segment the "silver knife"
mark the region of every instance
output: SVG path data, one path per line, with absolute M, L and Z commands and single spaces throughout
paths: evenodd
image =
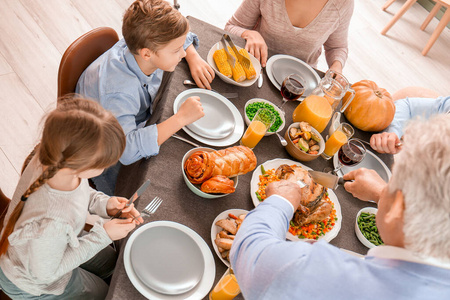
M 263 70 L 265 69 L 261 68 L 261 70 L 260 74 L 258 78 L 258 82 L 257 84 L 258 88 L 261 88 L 263 84 Z
M 150 184 L 150 179 L 147 179 L 139 188 L 129 199 L 127 203 L 124 208 L 129 207 L 137 198 L 143 194 Z M 111 219 L 118 218 L 121 216 L 122 212 L 123 209 L 121 209 L 112 217 L 111 218 Z
M 328 173 L 321 172 L 317 171 L 309 170 L 308 171 L 312 178 L 315 182 L 320 184 L 327 188 L 330 188 L 334 190 L 339 186 L 337 185 L 344 185 L 346 181 L 347 182 L 351 182 L 352 181 L 345 180 L 341 177 Z

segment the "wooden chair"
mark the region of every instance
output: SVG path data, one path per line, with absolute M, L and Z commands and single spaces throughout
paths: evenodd
M 114 29 L 107 27 L 101 27 L 92 30 L 86 33 L 73 42 L 66 50 L 62 57 L 59 68 L 58 75 L 58 98 L 59 98 L 67 94 L 74 93 L 79 78 L 85 69 L 96 59 L 102 54 L 113 46 L 119 39 L 118 35 Z
M 450 21 L 450 0 L 435 0 L 436 4 L 429 14 L 420 28 L 421 30 L 425 30 L 427 26 L 437 13 L 443 6 L 446 7 L 446 10 L 440 21 L 438 25 L 435 29 L 430 38 L 425 46 L 422 51 L 422 55 L 427 55 L 427 54 L 441 33 Z M 382 35 L 386 35 L 388 31 L 403 15 L 417 0 L 407 0 L 405 3 L 389 22 L 381 32 Z M 384 10 L 392 4 L 396 0 L 389 0 L 383 5 L 382 9 Z

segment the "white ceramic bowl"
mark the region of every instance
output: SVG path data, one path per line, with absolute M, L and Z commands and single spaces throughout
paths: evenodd
M 255 102 L 263 102 L 268 104 L 272 106 L 278 113 L 279 114 L 282 121 L 282 123 L 276 132 L 280 132 L 280 131 L 284 129 L 285 125 L 285 118 L 284 114 L 276 105 L 269 101 L 264 99 L 258 98 L 254 98 L 247 101 L 244 108 L 244 116 L 245 122 L 247 125 L 248 127 L 251 122 L 247 115 L 246 110 L 248 105 Z M 273 135 L 275 132 L 266 132 L 265 136 Z
M 197 147 L 199 148 L 194 148 L 188 151 L 184 156 L 182 160 L 181 166 L 181 170 L 183 175 L 184 180 L 189 189 L 194 193 L 199 196 L 207 199 L 211 199 L 220 198 L 228 195 L 230 194 L 211 194 L 203 192 L 200 189 L 200 185 L 195 185 L 190 182 L 186 175 L 184 171 L 184 166 L 185 162 L 194 152 L 199 151 L 204 151 L 211 152 L 215 151 L 214 149 L 203 147 Z M 234 181 L 234 187 L 237 188 L 238 180 L 238 176 L 236 176 L 236 177 L 229 178 Z
M 369 248 L 372 248 L 377 247 L 367 239 L 364 236 L 358 226 L 358 219 L 359 217 L 362 212 L 367 213 L 377 214 L 377 208 L 371 207 L 366 207 L 364 208 L 363 208 L 357 213 L 355 223 L 355 231 L 356 235 L 362 244 Z
M 232 84 L 238 86 L 243 87 L 247 87 L 253 85 L 257 80 L 260 74 L 261 70 L 261 65 L 259 61 L 252 55 L 249 52 L 249 56 L 255 70 L 256 74 L 255 78 L 250 80 L 246 79 L 245 80 L 241 82 L 237 82 L 231 78 L 229 78 L 220 73 L 214 61 L 213 56 L 214 52 L 223 48 L 220 42 L 217 42 L 217 43 L 213 45 L 209 52 L 207 56 L 207 60 L 208 64 L 212 67 L 215 72 L 224 82 Z M 242 48 L 238 46 L 237 46 L 236 47 L 238 50 Z

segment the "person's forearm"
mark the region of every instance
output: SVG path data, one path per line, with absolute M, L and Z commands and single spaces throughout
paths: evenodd
M 159 146 L 163 143 L 184 126 L 186 125 L 180 119 L 177 115 L 173 115 L 173 116 L 166 120 L 161 123 L 157 124 L 158 136 L 157 141 Z
M 184 51 L 186 52 L 186 56 L 185 58 L 189 65 L 190 64 L 199 56 L 199 55 L 193 44 L 192 44 Z

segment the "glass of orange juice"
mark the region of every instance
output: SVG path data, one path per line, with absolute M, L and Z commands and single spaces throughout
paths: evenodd
M 270 110 L 265 108 L 260 108 L 256 113 L 253 119 L 244 134 L 240 142 L 240 144 L 252 149 L 256 146 L 274 122 L 276 118 L 274 114 Z
M 240 293 L 240 289 L 233 271 L 230 267 L 227 270 L 219 281 L 209 295 L 209 300 L 230 300 L 236 297 Z
M 340 148 L 343 145 L 352 137 L 354 133 L 354 129 L 350 124 L 346 123 L 341 123 L 337 129 L 334 132 L 328 139 L 325 144 L 325 150 L 321 155 L 324 159 L 328 160 L 334 156 L 334 155 Z

